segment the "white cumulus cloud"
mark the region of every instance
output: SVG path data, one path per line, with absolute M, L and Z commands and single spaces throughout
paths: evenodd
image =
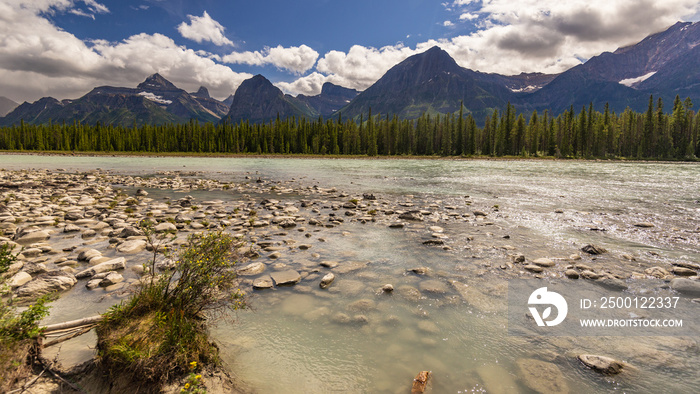
M 375 82 L 391 67 L 408 57 L 436 45 L 447 51 L 461 66 L 480 71 L 507 74 L 518 74 L 522 72 L 560 73 L 596 55 L 638 42 L 651 33 L 664 30 L 679 20 L 699 15 L 700 3 L 696 0 L 667 0 L 663 2 L 652 0 L 574 0 L 564 2 L 560 0 L 525 0 L 514 2 L 510 0 L 456 0 L 443 6 L 460 15 L 459 19 L 465 23 L 474 20 L 476 30 L 472 33 L 418 43 L 414 49 L 401 44 L 377 48 L 354 45 L 346 52 L 336 50 L 327 52 L 317 63 L 316 73 L 292 82 L 277 84 L 289 93 L 318 94 L 323 80 L 359 90 L 365 89 Z
M 236 73 L 229 68 L 176 43 L 170 38 L 160 34 L 137 34 L 119 42 L 100 40 L 84 42 L 70 33 L 55 26 L 46 16 L 58 12 L 68 12 L 74 8 L 75 2 L 67 0 L 13 0 L 0 3 L 0 93 L 17 101 L 33 101 L 43 96 L 51 95 L 57 98 L 77 98 L 99 85 L 135 86 L 149 75 L 158 72 L 179 87 L 189 91 L 195 90 L 201 85 L 207 86 L 214 97 L 224 98 L 235 91 L 242 81 L 253 76 L 246 73 Z
M 232 46 L 235 44 L 225 36 L 224 33 L 225 28 L 218 22 L 211 18 L 209 14 L 205 10 L 201 17 L 198 16 L 188 15 L 190 23 L 182 22 L 177 28 L 181 35 L 198 43 L 209 41 L 216 45 L 221 46 L 228 45 Z
M 285 47 L 279 46 L 271 48 L 266 48 L 261 51 L 255 51 L 233 52 L 229 55 L 223 56 L 221 60 L 226 63 L 237 64 L 245 64 L 259 66 L 269 64 L 273 65 L 278 68 L 287 70 L 297 74 L 301 74 L 311 69 L 314 65 L 319 55 L 320 54 L 305 44 L 300 46 Z

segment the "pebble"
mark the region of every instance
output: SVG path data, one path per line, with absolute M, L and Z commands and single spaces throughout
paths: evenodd
M 333 273 L 329 273 L 322 277 L 320 284 L 319 285 L 321 289 L 326 289 L 331 286 L 335 278 L 335 276 Z
M 256 278 L 253 282 L 253 288 L 256 289 L 268 289 L 273 287 L 273 281 L 271 277 L 269 276 L 263 276 L 265 277 Z
M 556 264 L 553 261 L 547 258 L 539 258 L 532 261 L 533 264 L 543 267 L 552 267 Z
M 544 270 L 545 269 L 541 266 L 532 264 L 528 264 L 522 267 L 524 268 L 524 269 L 532 272 L 539 273 L 543 272 Z

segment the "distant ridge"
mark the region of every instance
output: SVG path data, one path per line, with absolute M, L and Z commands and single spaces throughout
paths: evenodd
M 21 120 L 30 124 L 69 122 L 77 121 L 90 124 L 98 123 L 128 126 L 147 124 L 183 123 L 193 119 L 204 122 L 218 122 L 229 110 L 224 104 L 211 98 L 194 96 L 179 88 L 157 73 L 148 77 L 134 89 L 130 88 L 105 86 L 97 87 L 79 99 L 60 101 L 49 97 L 43 98 L 34 103 L 24 103 L 0 119 L 0 125 L 18 124 Z
M 3 96 L 0 96 L 0 117 L 4 116 L 6 115 L 17 107 L 19 106 L 19 104 L 8 98 Z

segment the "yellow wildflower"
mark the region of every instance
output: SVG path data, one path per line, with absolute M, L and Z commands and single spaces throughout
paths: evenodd
M 202 376 L 200 375 L 196 375 L 195 378 L 197 380 L 201 379 Z
M 190 385 L 190 383 L 186 383 L 184 387 L 185 389 L 189 389 Z

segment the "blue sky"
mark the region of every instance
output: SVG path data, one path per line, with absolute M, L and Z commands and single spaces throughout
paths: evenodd
M 193 92 L 200 85 L 206 86 L 215 98 L 224 99 L 244 80 L 259 72 L 289 94 L 317 94 L 325 81 L 361 90 L 371 85 L 391 67 L 407 57 L 438 45 L 450 53 L 460 65 L 479 71 L 512 74 L 523 72 L 558 73 L 603 52 L 636 42 L 679 21 L 698 21 L 699 0 L 573 0 L 448 0 L 440 1 L 412 0 L 370 1 L 366 0 L 240 1 L 129 0 L 117 1 L 81 0 L 3 0 L 0 4 L 0 94 L 19 102 L 36 100 L 43 96 L 77 98 L 98 85 L 134 86 L 154 72 L 159 72 L 178 86 Z

